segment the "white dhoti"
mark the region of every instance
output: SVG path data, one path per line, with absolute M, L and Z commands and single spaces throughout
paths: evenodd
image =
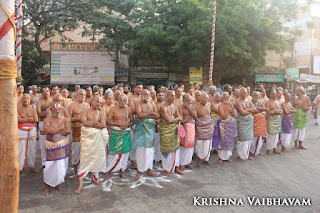
M 136 150 L 136 159 L 137 167 L 138 171 L 143 172 L 147 171 L 149 169 L 153 169 L 154 150 L 154 148 L 151 148 L 141 147 L 137 149 Z
M 212 141 L 210 140 L 197 140 L 197 142 L 195 146 L 196 151 L 197 155 L 200 159 L 204 161 L 208 161 L 210 157 L 210 152 L 212 149 Z
M 80 161 L 80 157 L 81 143 L 79 142 L 72 142 L 71 146 L 72 150 L 71 159 L 71 163 L 74 165 L 78 165 L 79 161 Z
M 277 144 L 279 140 L 279 134 L 270 134 L 268 133 L 266 141 L 267 143 L 267 148 L 268 150 L 273 149 L 277 147 Z
M 41 155 L 42 162 L 42 166 L 44 166 L 46 161 L 46 157 L 45 142 L 46 135 L 45 134 L 43 126 L 43 121 L 39 121 L 39 133 L 40 131 L 39 138 L 39 143 Z
M 320 128 L 320 115 L 317 115 L 317 123 Z
M 250 151 L 251 154 L 254 155 L 259 155 L 263 144 L 262 137 L 263 136 L 257 136 L 259 137 L 254 137 L 251 142 Z
M 174 171 L 175 167 L 179 167 L 180 153 L 180 149 L 179 149 L 174 152 L 169 152 L 167 158 L 165 158 L 162 154 L 161 158 L 162 162 L 162 165 L 164 169 L 167 173 L 172 173 Z
M 27 130 L 23 130 L 19 128 L 18 129 L 18 138 L 19 138 L 18 142 L 19 162 L 19 169 L 21 172 L 24 168 L 26 163 L 32 168 L 36 167 L 35 166 L 36 145 L 36 136 L 37 138 L 36 128 L 34 127 L 33 129 Z
M 124 153 L 126 154 L 109 155 L 107 157 L 107 161 L 108 163 L 107 168 L 107 172 L 116 172 L 120 170 L 123 172 L 124 172 L 127 167 L 128 157 L 129 159 L 129 153 Z
M 300 142 L 304 141 L 306 128 L 294 128 L 293 131 L 293 135 L 294 141 L 302 141 Z
M 49 161 L 47 161 L 45 163 L 45 167 L 43 171 L 44 178 L 44 182 L 48 185 L 52 187 L 55 187 L 59 185 L 64 182 L 64 178 L 65 178 L 68 167 L 68 157 L 59 160 Z
M 190 164 L 192 161 L 192 159 L 194 151 L 194 147 L 180 147 L 180 159 L 179 164 L 183 166 Z
M 243 160 L 247 160 L 249 156 L 249 153 L 251 144 L 251 140 L 247 141 L 237 141 L 237 152 L 239 157 Z
M 158 162 L 161 160 L 162 152 L 161 154 L 160 139 L 160 135 L 159 133 L 155 133 L 155 137 L 154 152 L 154 159 L 157 163 Z
M 132 161 L 136 161 L 136 150 L 134 149 L 133 148 L 130 152 L 130 160 Z M 130 129 L 130 135 L 132 140 L 131 141 L 133 147 L 134 139 L 133 141 L 134 135 L 134 130 Z
M 232 151 L 226 150 L 218 150 L 218 155 L 221 160 L 225 160 L 224 161 L 229 159 L 232 155 Z
M 291 140 L 292 136 L 292 134 L 284 133 L 282 133 L 281 136 L 281 144 L 285 147 L 289 147 L 290 145 Z

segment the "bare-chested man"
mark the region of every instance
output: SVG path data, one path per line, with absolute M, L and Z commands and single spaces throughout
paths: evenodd
M 154 160 L 157 162 L 161 161 L 161 156 L 162 156 L 160 144 L 160 138 L 159 129 L 160 119 L 158 119 L 156 123 L 155 141 L 154 150 L 155 148 L 155 155 Z M 159 91 L 157 94 L 157 101 L 155 103 L 156 106 L 159 113 L 160 113 L 160 109 L 161 107 L 165 102 L 165 94 L 164 96 L 163 92 Z
M 151 90 L 150 92 L 151 94 L 152 102 L 154 102 L 154 104 L 157 100 L 156 95 L 156 91 L 155 90 Z
M 252 94 L 252 102 L 256 108 L 257 110 L 256 112 L 252 114 L 254 118 L 254 137 L 251 144 L 250 149 L 250 155 L 254 156 L 257 155 L 264 155 L 260 153 L 260 151 L 263 143 L 262 138 L 262 137 L 267 134 L 266 115 L 266 108 L 263 101 L 260 100 L 260 92 L 255 90 Z
M 209 101 L 210 103 L 214 102 L 214 96 L 216 92 L 216 86 L 213 85 L 209 87 Z
M 192 161 L 192 157 L 194 152 L 195 132 L 195 121 L 197 117 L 197 113 L 193 107 L 191 105 L 191 101 L 190 96 L 189 94 L 185 94 L 184 96 L 183 94 L 183 103 L 180 108 L 179 110 L 180 114 L 182 117 L 182 123 L 184 126 L 185 132 L 185 136 L 183 137 L 180 136 L 180 170 L 184 171 L 183 166 L 187 168 L 194 169 L 190 164 Z
M 280 104 L 281 106 L 283 104 L 285 100 L 284 101 L 283 92 L 283 88 L 282 87 L 278 87 L 276 90 L 276 99 Z
M 62 105 L 62 109 L 61 110 L 62 116 L 67 117 L 65 118 L 70 118 L 67 108 L 63 106 L 64 99 L 63 98 L 61 94 L 59 93 L 55 95 L 54 94 L 53 101 L 54 103 L 58 103 Z M 49 107 L 46 111 L 47 114 L 46 117 L 51 116 L 51 110 Z
M 51 85 L 51 91 L 50 89 L 51 96 L 52 100 L 53 98 L 56 94 L 59 94 L 59 87 L 57 85 L 53 85 L 52 87 Z
M 209 98 L 207 94 L 203 93 L 200 97 L 200 102 L 195 107 L 196 112 L 198 117 L 196 121 L 196 137 L 197 141 L 195 147 L 198 158 L 198 167 L 202 167 L 201 161 L 205 161 L 203 162 L 211 166 L 211 162 L 209 164 L 210 152 L 212 148 L 212 139 L 214 132 L 214 122 L 212 118 L 211 120 L 211 111 L 210 107 L 207 103 Z
M 87 86 L 85 90 L 86 92 L 86 96 L 85 101 L 86 103 L 90 103 L 93 97 L 92 90 L 91 86 Z
M 179 109 L 182 104 L 182 88 L 178 87 L 177 89 L 176 87 L 175 94 L 175 98 L 173 104 L 175 104 Z
M 45 131 L 43 126 L 43 122 L 46 117 L 47 110 L 50 106 L 52 102 L 52 100 L 50 97 L 50 92 L 48 87 L 43 87 L 42 90 L 42 98 L 37 104 L 37 112 L 39 119 L 39 133 L 40 131 L 39 138 L 39 143 L 41 152 L 42 160 L 42 166 L 44 166 L 46 161 L 45 144 Z
M 104 113 L 107 118 L 107 116 L 110 110 L 113 105 L 113 94 L 111 93 L 106 93 L 105 96 L 105 104 L 102 108 L 101 111 L 104 112 Z
M 282 117 L 282 132 L 281 136 L 282 152 L 287 152 L 289 151 L 285 148 L 290 146 L 290 143 L 293 131 L 293 123 L 294 113 L 296 112 L 295 108 L 291 105 L 290 100 L 291 102 L 291 94 L 289 93 L 287 93 L 284 95 L 285 101 L 282 105 L 283 114 Z
M 78 100 L 77 99 L 78 90 L 80 89 L 80 85 L 75 85 L 75 91 L 71 93 L 71 99 L 74 101 Z
M 134 89 L 134 93 L 133 95 L 129 97 L 128 104 L 128 105 L 131 109 L 133 111 L 133 115 L 134 117 L 136 116 L 135 109 L 135 102 L 141 100 L 141 94 L 143 89 L 143 85 L 141 83 L 137 83 Z M 131 167 L 134 169 L 136 169 L 135 160 L 135 156 L 136 156 L 134 148 L 130 153 Z M 133 139 L 134 129 L 134 125 L 131 130 L 131 134 Z M 132 141 L 132 145 L 134 145 L 133 142 L 135 141 Z
M 19 168 L 21 172 L 24 169 L 26 162 L 30 168 L 31 172 L 39 173 L 39 171 L 35 169 L 36 142 L 37 133 L 35 127 L 38 120 L 38 116 L 35 108 L 30 106 L 30 98 L 29 94 L 24 94 L 21 99 L 21 105 L 18 106 L 18 140 L 19 162 Z
M 281 126 L 281 116 L 283 113 L 280 102 L 279 103 L 276 99 L 276 90 L 272 89 L 269 94 L 270 100 L 266 103 L 266 107 L 268 116 L 267 121 L 267 127 L 268 131 L 267 140 L 267 155 L 272 155 L 271 151 L 273 150 L 273 152 L 277 154 L 281 154 L 282 153 L 276 150 L 277 144 L 279 140 L 279 135 L 282 131 Z
M 70 153 L 69 142 L 69 138 L 68 136 L 71 132 L 71 128 L 69 119 L 64 117 L 61 113 L 62 105 L 58 103 L 52 103 L 50 108 L 52 115 L 48 117 L 44 120 L 44 129 L 46 133 L 46 139 L 45 143 L 46 153 L 46 158 L 45 167 L 43 173 L 45 188 L 42 195 L 47 196 L 51 187 L 55 187 L 58 191 L 64 191 L 60 186 L 64 181 L 66 174 L 68 166 L 68 157 Z
M 210 108 L 211 106 L 211 111 L 212 117 L 219 116 L 218 106 L 219 106 L 221 99 L 221 95 L 219 93 L 215 93 L 213 101 L 211 103 Z
M 32 87 L 32 93 L 30 95 L 30 104 L 31 106 L 36 108 L 36 105 L 39 100 L 40 100 L 40 95 L 37 93 L 38 89 L 37 91 L 37 87 L 38 86 L 34 85 Z
M 252 114 L 253 113 L 257 112 L 257 110 L 251 101 L 247 98 L 248 96 L 247 89 L 243 87 L 240 90 L 240 96 L 239 98 L 236 102 L 236 106 L 238 114 L 237 123 L 237 127 L 238 139 L 237 143 L 238 161 L 242 162 L 247 159 L 252 160 L 254 159 L 249 156 L 249 154 L 251 142 L 254 137 L 254 131 L 253 127 L 254 121 Z
M 133 141 L 134 141 L 133 149 L 137 150 L 136 151 L 136 159 L 137 167 L 138 171 L 135 179 L 139 180 L 141 173 L 147 171 L 148 175 L 156 177 L 157 175 L 152 172 L 153 166 L 154 154 L 155 134 L 155 130 L 156 120 L 160 117 L 156 106 L 151 100 L 151 95 L 149 90 L 143 89 L 141 100 L 135 102 L 135 111 L 137 115 L 135 119 L 135 124 L 136 124 Z
M 17 86 L 17 104 L 20 105 L 21 103 L 21 99 L 24 92 L 24 86 L 20 84 L 18 85 Z
M 220 137 L 218 154 L 219 156 L 218 164 L 223 164 L 223 160 L 231 163 L 233 162 L 229 159 L 231 157 L 234 145 L 234 138 L 236 130 L 235 131 L 236 126 L 235 124 L 236 122 L 234 105 L 230 101 L 230 97 L 228 92 L 224 92 L 220 95 L 222 100 L 218 107 L 218 109 L 220 117 L 220 126 L 219 124 L 220 132 Z
M 132 108 L 126 105 L 128 100 L 126 95 L 122 94 L 119 98 L 119 104 L 112 107 L 111 108 L 108 114 L 107 120 L 107 124 L 111 126 L 111 134 L 110 138 L 108 156 L 107 155 L 108 160 L 107 171 L 109 175 L 106 179 L 111 178 L 113 172 L 120 171 L 120 178 L 126 178 L 124 172 L 127 167 L 127 163 L 129 156 L 129 154 L 132 149 L 130 130 L 131 127 L 134 123 L 133 117 L 133 113 Z
M 63 106 L 66 108 L 68 108 L 70 104 L 74 103 L 73 102 L 71 98 L 68 98 L 69 92 L 66 88 L 62 90 L 61 94 L 63 98 Z
M 235 89 L 233 92 L 233 93 L 230 98 L 231 104 L 232 102 L 235 108 L 236 106 L 236 101 L 239 99 L 240 95 L 240 90 L 239 89 Z
M 71 162 L 74 168 L 73 174 L 77 174 L 77 165 L 79 164 L 80 158 L 80 146 L 81 130 L 82 124 L 80 115 L 82 110 L 84 110 L 88 108 L 90 108 L 90 106 L 88 103 L 84 102 L 86 95 L 86 93 L 84 89 L 79 89 L 76 96 L 74 97 L 77 97 L 74 103 L 70 104 L 69 109 L 68 107 L 68 112 L 70 116 L 72 124 L 71 123 L 72 129 L 72 143 L 71 147 L 72 151 Z
M 311 108 L 311 102 L 309 97 L 305 95 L 305 91 L 303 87 L 298 87 L 296 90 L 296 96 L 293 103 L 296 110 L 295 117 L 294 115 L 293 126 L 294 130 L 293 135 L 295 143 L 295 145 L 294 149 L 306 149 L 306 148 L 302 146 L 302 144 L 304 140 L 306 127 L 308 119 L 308 112 Z M 298 143 L 299 141 L 299 145 L 298 147 Z
M 102 129 L 106 128 L 106 119 L 104 114 L 99 111 L 101 104 L 102 100 L 100 96 L 95 96 L 90 103 L 91 107 L 87 109 L 82 110 L 80 115 L 82 124 L 81 131 L 81 136 L 80 141 L 81 145 L 80 152 L 80 159 L 78 175 L 79 179 L 79 184 L 78 188 L 74 191 L 76 194 L 80 193 L 83 187 L 83 179 L 90 171 L 92 174 L 92 182 L 98 185 L 102 185 L 99 181 L 99 172 L 106 172 L 106 145 L 105 140 L 103 136 Z
M 269 99 L 266 94 L 266 90 L 263 88 L 261 88 L 261 95 L 260 99 L 265 105 L 267 101 L 268 103 Z
M 180 151 L 179 148 L 179 138 L 177 128 L 178 130 L 178 123 L 182 121 L 182 118 L 179 113 L 178 109 L 173 103 L 175 96 L 175 91 L 169 90 L 166 95 L 166 100 L 165 104 L 160 107 L 160 116 L 161 118 L 159 127 L 160 137 L 160 143 L 162 155 L 161 158 L 165 176 L 168 176 L 174 171 L 179 174 L 184 175 L 184 174 L 179 168 Z
M 193 103 L 194 107 L 198 104 L 200 103 L 200 98 L 201 94 L 202 94 L 200 90 L 196 90 L 194 94 L 195 98 Z

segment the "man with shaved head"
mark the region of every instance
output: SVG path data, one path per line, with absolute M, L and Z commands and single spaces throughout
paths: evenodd
M 288 150 L 286 148 L 290 146 L 293 130 L 293 125 L 294 113 L 296 112 L 295 108 L 291 105 L 290 100 L 291 102 L 291 94 L 289 93 L 287 93 L 284 95 L 285 99 L 284 103 L 282 105 L 283 114 L 282 117 L 282 132 L 281 136 L 282 152 L 288 152 Z
M 156 121 L 159 117 L 159 114 L 155 104 L 151 100 L 151 95 L 149 90 L 144 89 L 142 93 L 141 100 L 135 103 L 135 111 L 138 117 L 134 118 L 136 127 L 135 128 L 133 141 L 134 141 L 133 149 L 137 150 L 136 151 L 136 160 L 138 172 L 134 179 L 139 179 L 142 172 L 148 171 L 147 172 L 148 175 L 156 177 L 157 175 L 152 172 L 153 166 L 154 155 L 155 133 L 155 129 Z
M 21 172 L 24 169 L 26 162 L 30 168 L 31 172 L 40 172 L 35 169 L 36 140 L 37 135 L 36 130 L 36 124 L 38 121 L 38 116 L 35 108 L 30 106 L 30 98 L 29 94 L 24 94 L 21 99 L 21 105 L 18 106 L 18 140 L 19 162 L 19 168 Z
M 296 110 L 296 111 L 293 122 L 293 126 L 294 130 L 293 135 L 295 143 L 294 149 L 306 149 L 302 144 L 304 140 L 306 127 L 308 119 L 308 112 L 311 108 L 311 103 L 310 99 L 305 93 L 305 89 L 301 86 L 296 89 L 296 96 L 293 103 Z
M 185 94 L 184 96 L 183 94 L 183 103 L 179 110 L 180 114 L 182 117 L 182 123 L 184 127 L 185 131 L 185 135 L 184 136 L 180 136 L 180 170 L 184 171 L 183 166 L 190 169 L 194 169 L 190 164 L 192 161 L 192 157 L 194 152 L 195 132 L 195 121 L 197 117 L 197 113 L 193 107 L 191 105 L 191 101 L 190 96 L 189 94 Z
M 214 102 L 214 96 L 216 92 L 216 86 L 213 85 L 209 87 L 209 101 L 210 103 Z
M 262 155 L 260 152 L 263 143 L 262 141 L 262 137 L 267 134 L 266 115 L 265 116 L 266 110 L 266 108 L 264 104 L 265 103 L 260 100 L 260 92 L 255 90 L 252 94 L 252 102 L 257 109 L 257 111 L 256 112 L 252 114 L 254 118 L 254 137 L 252 140 L 250 148 L 250 155 L 254 156 L 255 155 Z
M 71 99 L 74 101 L 78 100 L 77 99 L 78 90 L 80 89 L 80 85 L 75 85 L 75 91 L 71 93 Z
M 69 91 L 65 88 L 64 88 L 61 93 L 61 94 L 63 98 L 63 106 L 66 108 L 68 108 L 70 104 L 74 103 L 73 102 L 72 99 L 68 97 L 69 95 Z
M 281 106 L 280 101 L 279 103 L 276 99 L 276 90 L 272 89 L 269 94 L 270 98 L 270 100 L 266 103 L 267 115 L 268 113 L 267 122 L 267 128 L 268 132 L 267 139 L 267 155 L 272 155 L 271 151 L 273 150 L 273 152 L 277 154 L 281 154 L 280 152 L 276 150 L 277 144 L 279 139 L 279 135 L 282 131 L 281 126 L 281 117 L 283 112 Z
M 32 93 L 30 95 L 30 104 L 31 106 L 36 108 L 36 105 L 37 103 L 40 99 L 40 97 L 38 93 L 37 92 L 37 87 L 36 85 L 32 85 Z
M 162 165 L 164 169 L 164 176 L 168 176 L 174 171 L 179 174 L 184 175 L 184 174 L 179 168 L 180 151 L 179 148 L 178 123 L 182 121 L 182 118 L 179 113 L 178 109 L 173 103 L 175 96 L 175 91 L 169 90 L 166 95 L 166 100 L 165 104 L 160 107 L 160 116 L 161 118 L 159 127 L 160 137 L 160 143 L 162 155 L 161 159 L 162 161 Z
M 87 86 L 85 89 L 86 93 L 85 103 L 86 101 L 86 103 L 90 103 L 93 97 L 92 90 L 91 86 Z
M 220 134 L 219 148 L 218 152 L 219 158 L 218 163 L 223 165 L 223 161 L 232 162 L 229 158 L 231 157 L 234 145 L 235 127 L 236 129 L 235 122 L 236 124 L 235 111 L 233 104 L 233 103 L 230 102 L 230 97 L 228 92 L 224 92 L 221 94 L 221 98 L 222 102 L 221 102 L 218 107 L 220 118 L 220 122 L 219 126 Z
M 72 143 L 71 147 L 72 151 L 71 162 L 74 168 L 73 174 L 77 174 L 77 165 L 79 164 L 80 158 L 80 146 L 81 130 L 82 124 L 80 115 L 82 110 L 84 110 L 90 108 L 90 106 L 88 103 L 84 102 L 86 95 L 86 93 L 84 89 L 79 89 L 76 95 L 76 99 L 74 103 L 70 104 L 68 111 L 72 124 L 71 122 L 72 132 Z
M 210 105 L 211 111 L 211 117 L 213 118 L 214 124 L 213 122 L 214 128 L 214 132 L 212 140 L 212 143 L 213 149 L 218 149 L 219 143 L 219 123 L 217 122 L 219 119 L 219 112 L 218 107 L 221 101 L 221 95 L 219 93 L 215 93 L 213 99 L 213 103 L 212 101 Z
M 61 112 L 64 117 L 69 118 L 70 118 L 67 108 L 63 106 L 64 99 L 63 98 L 61 94 L 59 93 L 55 95 L 54 94 L 53 101 L 54 103 L 58 103 L 62 105 L 62 107 Z M 46 111 L 47 115 L 46 113 L 47 118 L 49 116 L 51 116 L 51 110 L 49 107 Z
M 196 121 L 196 137 L 197 141 L 195 147 L 198 158 L 198 167 L 202 167 L 201 161 L 211 166 L 211 162 L 209 164 L 210 152 L 212 148 L 212 139 L 214 131 L 214 122 L 212 118 L 211 117 L 211 111 L 210 107 L 207 103 L 209 98 L 207 94 L 203 93 L 200 97 L 200 102 L 195 107 L 196 112 L 198 117 Z
M 247 99 L 248 95 L 247 89 L 243 86 L 240 90 L 240 97 L 236 102 L 236 106 L 238 114 L 237 123 L 237 127 L 238 139 L 237 143 L 238 161 L 241 162 L 248 159 L 253 160 L 249 155 L 250 148 L 251 142 L 254 137 L 254 131 L 253 127 L 254 121 L 252 114 L 253 113 L 257 112 L 257 109 L 249 99 Z
M 112 107 L 111 108 L 108 114 L 107 120 L 107 124 L 111 126 L 111 133 L 108 152 L 108 162 L 107 169 L 108 175 L 107 179 L 111 178 L 113 172 L 120 171 L 120 178 L 126 178 L 124 172 L 126 169 L 130 151 L 132 150 L 132 147 L 130 131 L 131 126 L 134 124 L 133 116 L 133 112 L 131 107 L 127 106 L 128 99 L 126 95 L 121 94 L 119 98 L 119 104 Z
M 82 110 L 80 115 L 82 124 L 81 131 L 81 136 L 80 141 L 81 145 L 80 156 L 80 162 L 78 174 L 79 180 L 79 186 L 75 191 L 76 195 L 80 193 L 83 187 L 83 179 L 90 171 L 92 174 L 92 182 L 98 185 L 102 185 L 99 181 L 99 172 L 106 172 L 106 143 L 103 134 L 102 129 L 106 128 L 106 119 L 103 113 L 100 112 L 101 102 L 102 100 L 100 96 L 94 96 L 91 102 L 91 107 L 87 109 Z
M 46 117 L 47 110 L 50 106 L 52 102 L 52 100 L 50 97 L 50 92 L 48 87 L 43 87 L 42 90 L 42 98 L 37 104 L 37 112 L 39 119 L 39 133 L 40 131 L 39 139 L 39 143 L 41 152 L 42 160 L 42 165 L 43 167 L 46 161 L 45 144 L 45 132 L 43 126 L 43 122 Z
M 44 120 L 44 129 L 46 133 L 45 147 L 46 153 L 46 158 L 45 167 L 43 173 L 45 188 L 42 195 L 47 196 L 49 192 L 50 187 L 55 187 L 58 191 L 63 191 L 63 188 L 59 185 L 64 182 L 68 166 L 68 157 L 70 153 L 69 142 L 69 138 L 68 136 L 71 132 L 70 122 L 68 118 L 64 117 L 61 111 L 63 106 L 59 103 L 51 103 L 50 111 L 53 113 Z
M 202 93 L 200 90 L 196 90 L 194 94 L 195 98 L 195 102 L 194 100 L 193 104 L 195 106 L 200 103 L 200 97 Z
M 182 104 L 182 89 L 181 87 L 177 87 L 175 90 L 175 99 L 173 103 L 174 104 L 175 104 L 179 109 Z

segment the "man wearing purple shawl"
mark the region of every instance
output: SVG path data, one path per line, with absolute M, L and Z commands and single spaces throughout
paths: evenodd
M 223 165 L 223 161 L 233 162 L 229 159 L 232 154 L 233 147 L 234 147 L 235 125 L 236 121 L 235 116 L 235 110 L 233 105 L 229 100 L 229 93 L 224 91 L 221 95 L 222 102 L 220 103 L 218 107 L 220 118 L 221 118 L 220 123 L 220 138 L 218 154 L 219 155 L 219 159 L 218 163 Z
M 281 136 L 282 152 L 288 152 L 288 150 L 286 149 L 290 144 L 291 139 L 293 131 L 293 121 L 295 110 L 295 108 L 291 105 L 290 101 L 291 99 L 291 95 L 290 93 L 286 93 L 285 96 L 285 101 L 286 102 L 282 103 L 282 108 L 284 113 L 282 117 L 282 132 Z

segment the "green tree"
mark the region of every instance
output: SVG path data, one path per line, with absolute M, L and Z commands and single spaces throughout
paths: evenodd
M 26 86 L 36 84 L 37 77 L 38 77 L 35 71 L 38 69 L 40 69 L 49 62 L 47 58 L 45 56 L 41 56 L 36 49 L 33 41 L 25 39 L 23 39 L 22 42 L 22 70 L 23 84 Z
M 40 55 L 44 56 L 41 46 L 42 42 L 58 34 L 62 36 L 63 42 L 69 39 L 63 35 L 65 28 L 76 29 L 79 25 L 78 21 L 79 19 L 79 14 L 84 10 L 90 8 L 91 4 L 90 1 L 84 0 L 24 0 L 23 5 L 24 18 L 26 21 L 25 26 L 30 26 L 30 31 L 25 28 L 24 32 L 24 36 L 31 34 L 34 38 L 35 46 Z

